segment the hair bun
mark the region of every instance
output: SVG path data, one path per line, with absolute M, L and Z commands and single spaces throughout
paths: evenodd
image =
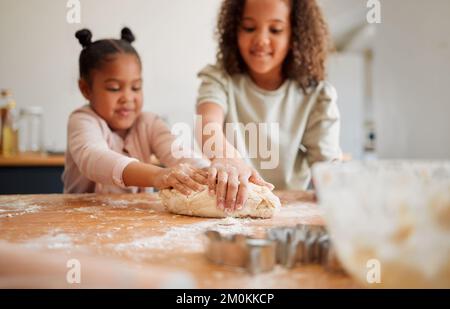
M 76 32 L 75 36 L 78 40 L 82 47 L 85 48 L 92 44 L 91 38 L 92 40 L 92 34 L 90 30 L 86 29 L 83 29 Z
M 131 44 L 131 43 L 135 41 L 135 37 L 132 32 L 128 27 L 124 27 L 121 31 L 121 39 L 125 41 L 126 41 Z

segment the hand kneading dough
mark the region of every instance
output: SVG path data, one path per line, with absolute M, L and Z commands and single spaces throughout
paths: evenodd
M 280 199 L 272 193 L 268 188 L 250 183 L 248 187 L 248 199 L 242 210 L 233 212 L 228 214 L 216 207 L 216 196 L 211 196 L 208 192 L 206 185 L 202 191 L 191 193 L 188 197 L 175 190 L 162 190 L 159 194 L 166 209 L 172 213 L 192 216 L 207 217 L 211 218 L 240 217 L 265 218 L 271 218 L 276 211 L 280 208 Z

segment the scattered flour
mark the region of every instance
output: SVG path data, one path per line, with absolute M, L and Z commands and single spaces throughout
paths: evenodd
M 13 217 L 26 214 L 35 213 L 39 212 L 42 208 L 41 206 L 36 205 L 25 202 L 19 202 L 10 203 L 6 204 L 8 205 L 0 204 L 0 218 L 7 217 Z
M 93 213 L 97 212 L 101 210 L 99 207 L 95 206 L 91 206 L 89 207 L 84 207 L 74 208 L 73 210 L 78 212 L 82 212 Z
M 104 200 L 103 206 L 107 206 L 105 205 L 111 206 L 114 208 L 127 208 L 131 206 L 129 205 L 137 205 L 146 204 L 150 205 L 152 201 L 148 200 L 138 199 L 126 200 L 106 199 L 108 200 Z
M 28 240 L 23 245 L 28 248 L 38 248 L 59 249 L 69 249 L 73 247 L 73 242 L 71 237 L 67 234 L 61 233 L 57 230 L 41 237 Z
M 145 204 L 148 204 L 150 208 L 150 206 L 149 201 L 145 200 L 121 200 L 107 199 L 99 203 L 98 202 L 99 206 L 90 206 L 74 208 L 73 210 L 75 211 L 82 212 L 89 212 L 87 213 L 101 211 L 105 209 L 127 209 L 133 206 Z M 153 213 L 156 211 L 154 210 L 149 208 L 148 212 Z M 137 210 L 141 210 L 138 208 L 134 209 Z
M 163 235 L 137 239 L 129 243 L 123 243 L 115 246 L 115 250 L 140 249 L 146 249 L 150 248 L 154 249 L 169 250 L 174 249 L 186 252 L 196 252 L 203 251 L 203 243 L 202 234 L 209 229 L 215 230 L 225 235 L 232 234 L 249 234 L 255 229 L 247 225 L 253 219 L 237 219 L 229 217 L 225 219 L 219 219 L 184 225 L 171 227 L 168 227 Z

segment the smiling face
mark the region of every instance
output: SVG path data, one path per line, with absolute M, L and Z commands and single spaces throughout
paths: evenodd
M 242 22 L 238 32 L 238 44 L 240 53 L 248 68 L 250 76 L 258 83 L 258 80 L 278 80 L 282 79 L 282 66 L 290 47 L 291 28 L 290 21 L 290 5 L 288 0 L 246 0 L 245 6 L 242 18 Z
M 110 57 L 109 61 L 105 62 L 100 69 L 94 69 L 90 75 L 92 81 L 90 85 L 85 81 L 82 78 L 79 83 L 81 91 L 85 97 L 90 103 L 94 111 L 106 121 L 111 129 L 122 135 L 132 126 L 139 115 L 142 109 L 143 96 L 142 89 L 141 66 L 139 61 L 135 55 L 124 53 L 117 53 Z

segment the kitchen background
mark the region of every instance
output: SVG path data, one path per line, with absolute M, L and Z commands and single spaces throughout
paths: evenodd
M 146 0 L 109 0 L 81 1 L 81 24 L 69 24 L 66 19 L 68 0 L 0 0 L 0 88 L 11 89 L 18 108 L 40 105 L 44 112 L 44 142 L 47 150 L 64 151 L 66 144 L 66 121 L 71 111 L 85 103 L 77 88 L 77 60 L 81 48 L 74 36 L 76 30 L 87 27 L 93 31 L 94 39 L 106 37 L 118 37 L 122 26 L 130 26 L 137 38 L 135 46 L 143 59 L 145 104 L 144 109 L 163 115 L 172 124 L 180 121 L 192 123 L 198 81 L 195 74 L 205 65 L 214 62 L 216 44 L 213 33 L 220 0 L 172 0 L 168 1 Z M 381 24 L 368 24 L 366 17 L 368 10 L 366 0 L 320 0 L 331 30 L 338 51 L 329 61 L 329 78 L 338 90 L 342 122 L 342 150 L 356 159 L 368 157 L 364 149 L 373 152 L 368 142 L 370 133 L 376 133 L 376 154 L 377 158 L 450 159 L 450 20 L 450 0 L 381 0 Z
M 337 51 L 329 60 L 329 79 L 337 89 L 342 120 L 341 146 L 349 159 L 446 159 L 447 164 L 406 165 L 402 164 L 365 166 L 353 164 L 319 167 L 315 180 L 320 209 L 310 199 L 313 195 L 291 191 L 277 192 L 284 204 L 279 214 L 270 221 L 186 218 L 162 212 L 162 204 L 153 197 L 116 195 L 78 196 L 66 195 L 0 196 L 0 287 L 26 288 L 41 287 L 70 287 L 73 270 L 70 263 L 83 263 L 83 284 L 71 288 L 116 287 L 195 287 L 196 281 L 199 288 L 359 288 L 361 284 L 371 287 L 406 288 L 450 287 L 450 192 L 450 0 L 381 0 L 381 24 L 367 23 L 368 4 L 378 0 L 319 0 L 328 20 Z M 145 109 L 162 115 L 169 123 L 184 122 L 192 124 L 198 81 L 195 74 L 207 64 L 214 62 L 216 45 L 213 35 L 220 0 L 81 0 L 81 24 L 69 24 L 66 19 L 69 0 L 0 0 L 0 89 L 10 89 L 19 109 L 26 108 L 31 125 L 42 108 L 45 150 L 61 153 L 50 156 L 0 156 L 0 194 L 61 193 L 67 120 L 71 111 L 85 103 L 78 89 L 78 58 L 81 48 L 73 33 L 86 26 L 93 31 L 94 38 L 118 37 L 122 26 L 129 26 L 138 37 L 135 45 L 143 60 Z M 242 268 L 235 272 L 220 265 L 210 265 L 202 255 L 203 233 L 206 229 L 218 230 L 229 239 L 230 233 L 257 235 L 269 227 L 278 242 L 247 242 L 251 255 L 263 258 L 251 260 L 252 270 L 272 261 L 274 266 L 280 247 L 290 249 L 280 253 L 285 263 L 297 267 L 287 268 L 277 265 L 273 273 L 257 277 L 248 276 Z M 326 264 L 306 268 L 294 262 L 316 260 L 316 250 L 308 250 L 309 245 L 334 253 L 325 258 Z M 340 258 L 352 279 L 328 271 L 339 264 L 336 257 Z M 318 226 L 325 223 L 330 235 L 329 239 L 318 232 Z M 220 243 L 231 249 L 235 244 L 220 241 L 212 243 L 211 248 L 218 248 Z M 233 261 L 249 260 L 246 255 L 236 259 L 233 251 Z M 31 133 L 36 135 L 38 128 L 31 126 Z M 303 256 L 304 252 L 315 253 L 308 257 Z M 245 252 L 239 244 L 238 254 Z M 60 268 L 69 286 L 65 285 Z

